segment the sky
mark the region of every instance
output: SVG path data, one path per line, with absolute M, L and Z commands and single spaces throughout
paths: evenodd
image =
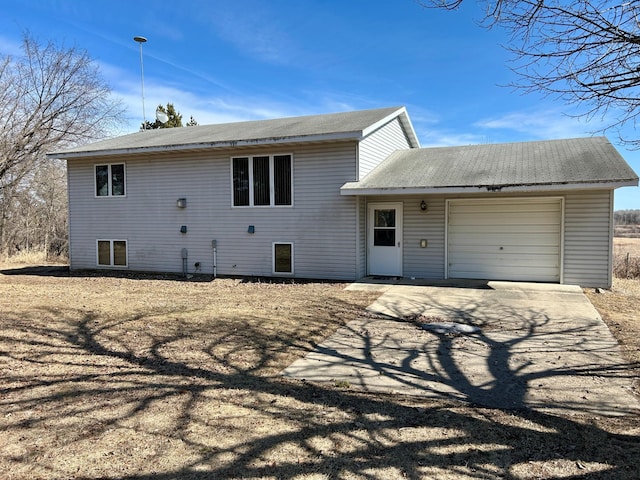
M 154 120 L 155 107 L 171 101 L 186 122 L 191 115 L 201 124 L 307 115 L 405 105 L 422 146 L 448 146 L 540 140 L 590 136 L 604 125 L 603 120 L 578 118 L 579 108 L 536 93 L 525 94 L 507 86 L 517 78 L 510 68 L 510 55 L 503 47 L 510 39 L 504 31 L 479 27 L 482 12 L 475 1 L 467 0 L 460 10 L 452 12 L 423 8 L 417 0 L 182 0 L 141 2 L 114 0 L 0 0 L 0 55 L 19 55 L 22 36 L 27 31 L 39 41 L 86 49 L 114 93 L 127 108 L 126 121 L 120 133 L 136 132 L 143 120 L 140 47 L 132 38 L 143 35 L 144 96 L 146 119 Z M 640 209 L 640 187 L 626 187 L 616 190 L 614 209 Z M 617 132 L 605 133 L 636 172 L 640 174 L 640 153 L 619 145 Z M 633 125 L 623 133 L 634 135 Z

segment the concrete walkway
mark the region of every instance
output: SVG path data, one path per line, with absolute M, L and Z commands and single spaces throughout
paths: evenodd
M 512 409 L 530 408 L 552 413 L 586 412 L 603 415 L 623 415 L 640 413 L 640 405 L 630 390 L 632 373 L 622 358 L 617 344 L 595 309 L 577 286 L 499 282 L 472 282 L 424 286 L 405 282 L 397 285 L 369 283 L 351 284 L 350 289 L 378 290 L 384 293 L 367 310 L 386 317 L 363 318 L 350 323 L 339 330 L 305 358 L 295 362 L 282 373 L 287 377 L 320 383 L 328 383 L 368 391 L 453 399 L 489 407 Z M 465 334 L 449 328 L 458 324 L 478 327 L 476 333 Z

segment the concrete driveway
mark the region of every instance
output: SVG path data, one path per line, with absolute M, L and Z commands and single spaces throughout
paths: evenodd
M 367 309 L 372 313 L 385 315 L 362 318 L 343 327 L 303 359 L 296 361 L 282 373 L 287 377 L 320 383 L 328 383 L 368 391 L 451 399 L 489 407 L 512 409 L 534 409 L 552 413 L 586 412 L 603 415 L 626 415 L 640 412 L 640 405 L 631 392 L 632 373 L 620 354 L 617 343 L 595 309 L 577 286 L 504 282 L 468 282 L 452 284 L 429 285 L 357 283 L 347 287 L 353 289 L 379 290 L 383 294 Z

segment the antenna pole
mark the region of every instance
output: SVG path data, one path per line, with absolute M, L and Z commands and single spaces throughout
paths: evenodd
M 139 44 L 140 48 L 140 56 L 141 78 L 141 87 L 142 99 L 143 121 L 143 125 L 142 129 L 146 129 L 146 115 L 145 108 L 144 85 L 144 79 L 143 56 L 143 51 L 142 44 L 148 41 L 146 38 L 141 36 L 135 36 L 133 39 Z

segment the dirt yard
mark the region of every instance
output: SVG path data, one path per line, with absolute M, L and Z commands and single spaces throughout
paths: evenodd
M 640 396 L 640 278 L 632 278 L 628 279 L 614 278 L 612 290 L 598 293 L 591 289 L 586 290 L 587 296 L 600 313 L 609 328 L 620 344 L 621 349 L 627 360 L 637 366 L 637 374 L 634 388 L 636 395 Z M 614 237 L 614 255 L 618 261 L 623 261 L 629 253 L 632 261 L 640 262 L 640 238 L 628 238 Z
M 362 395 L 341 384 L 323 387 L 282 379 L 279 372 L 345 323 L 360 316 L 376 294 L 345 291 L 342 284 L 303 283 L 283 284 L 218 280 L 210 282 L 139 276 L 68 275 L 63 268 L 27 268 L 5 264 L 0 272 L 0 475 L 2 479 L 128 479 L 132 480 L 207 479 L 393 479 L 397 478 L 484 479 L 535 479 L 568 478 L 637 479 L 640 454 L 640 418 L 604 418 L 577 414 L 562 417 L 535 412 L 478 408 L 461 403 L 416 399 L 399 395 Z M 639 332 L 628 329 L 640 306 L 632 283 L 616 283 L 612 292 L 591 295 L 596 304 L 601 301 L 609 322 L 628 322 L 616 332 L 628 355 L 640 348 Z

